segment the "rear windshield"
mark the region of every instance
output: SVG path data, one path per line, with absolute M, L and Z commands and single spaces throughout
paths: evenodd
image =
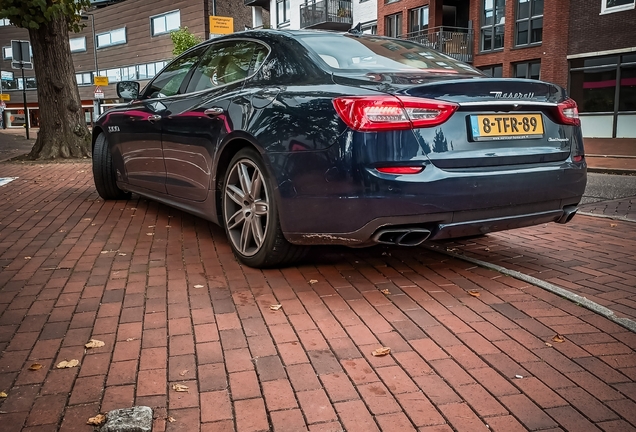
M 315 35 L 305 35 L 298 37 L 308 48 L 316 53 L 330 68 L 342 71 L 372 71 L 376 72 L 387 71 L 403 71 L 407 72 L 422 71 L 437 73 L 483 75 L 470 66 L 426 46 L 405 40 L 368 36 L 360 36 L 336 34 L 332 35 L 317 34 Z

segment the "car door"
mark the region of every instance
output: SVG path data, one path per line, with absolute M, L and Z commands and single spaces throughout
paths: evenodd
M 113 122 L 119 126 L 117 137 L 118 145 L 121 150 L 128 183 L 156 192 L 166 193 L 165 183 L 166 171 L 162 147 L 162 130 L 161 119 L 167 108 L 171 96 L 178 95 L 186 78 L 204 50 L 204 47 L 189 53 L 169 64 L 146 88 L 139 101 L 134 102 L 127 110 L 119 111 L 113 115 Z
M 213 160 L 219 144 L 227 134 L 233 130 L 232 119 L 236 110 L 240 118 L 241 109 L 232 104 L 246 80 L 252 73 L 256 65 L 256 54 L 260 53 L 259 59 L 265 58 L 262 53 L 268 51 L 265 46 L 257 42 L 245 40 L 223 41 L 212 45 L 205 53 L 191 75 L 185 94 L 171 101 L 162 119 L 162 145 L 166 168 L 166 191 L 170 195 L 193 201 L 202 201 L 207 198 L 211 184 Z

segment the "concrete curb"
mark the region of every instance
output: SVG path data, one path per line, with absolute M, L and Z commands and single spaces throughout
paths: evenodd
M 445 250 L 440 247 L 430 246 L 425 246 L 431 250 L 437 252 L 490 269 L 528 283 L 558 295 L 582 306 L 636 333 L 636 322 L 628 318 L 618 318 L 613 311 L 603 306 L 584 297 L 558 286 L 539 279 L 532 276 L 497 265 Z
M 611 174 L 622 175 L 636 175 L 636 169 L 626 169 L 610 168 L 606 168 L 596 167 L 592 168 L 588 166 L 587 170 L 588 172 L 597 173 Z

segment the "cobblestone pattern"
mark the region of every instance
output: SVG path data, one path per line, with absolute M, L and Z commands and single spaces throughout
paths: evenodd
M 34 165 L 1 164 L 2 174 L 20 179 L 0 188 L 0 390 L 9 393 L 0 403 L 0 423 L 5 431 L 92 431 L 85 421 L 99 412 L 142 404 L 155 409 L 154 431 L 407 431 L 520 431 L 524 430 L 629 431 L 636 425 L 636 335 L 587 310 L 540 289 L 426 249 L 368 249 L 318 248 L 303 266 L 262 271 L 238 266 L 221 229 L 200 219 L 143 199 L 109 202 L 97 199 L 88 164 Z M 597 278 L 590 290 L 615 284 L 635 286 L 634 235 L 623 222 L 611 228 L 608 220 L 580 217 L 572 224 L 490 236 L 483 239 L 493 256 L 553 281 L 581 286 L 585 278 Z M 78 358 L 78 368 L 55 369 L 56 362 Z M 83 346 L 91 337 L 106 342 L 104 347 L 87 350 Z M 389 356 L 373 357 L 370 353 L 383 345 L 392 348 Z M 484 245 L 474 242 L 456 246 L 482 253 Z M 187 385 L 189 392 L 174 392 L 173 384 Z M 556 332 L 566 337 L 563 343 L 551 342 Z M 44 366 L 37 371 L 27 369 L 36 361 Z M 272 312 L 270 305 L 279 303 L 284 307 Z

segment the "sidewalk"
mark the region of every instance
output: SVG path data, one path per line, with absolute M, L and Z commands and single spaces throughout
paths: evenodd
M 532 285 L 424 248 L 376 249 L 317 248 L 302 266 L 261 271 L 240 266 L 235 260 L 222 230 L 200 219 L 135 196 L 131 201 L 102 202 L 94 191 L 89 162 L 59 164 L 1 164 L 3 176 L 19 178 L 0 188 L 0 386 L 8 396 L 0 401 L 0 422 L 4 431 L 93 431 L 85 422 L 99 412 L 136 405 L 152 406 L 155 416 L 153 432 L 268 431 L 333 431 L 510 432 L 527 430 L 636 431 L 636 335 L 590 311 Z M 589 295 L 633 314 L 636 304 L 631 291 L 636 284 L 636 231 L 633 223 L 577 216 L 571 225 L 550 225 L 491 235 L 472 241 L 445 245 L 523 270 L 541 278 L 589 291 Z M 78 367 L 57 370 L 59 361 L 77 359 Z M 105 342 L 104 347 L 87 349 L 83 345 L 92 338 Z M 391 354 L 377 358 L 370 353 L 383 346 L 391 348 Z M 174 391 L 175 383 L 187 386 L 187 392 Z

